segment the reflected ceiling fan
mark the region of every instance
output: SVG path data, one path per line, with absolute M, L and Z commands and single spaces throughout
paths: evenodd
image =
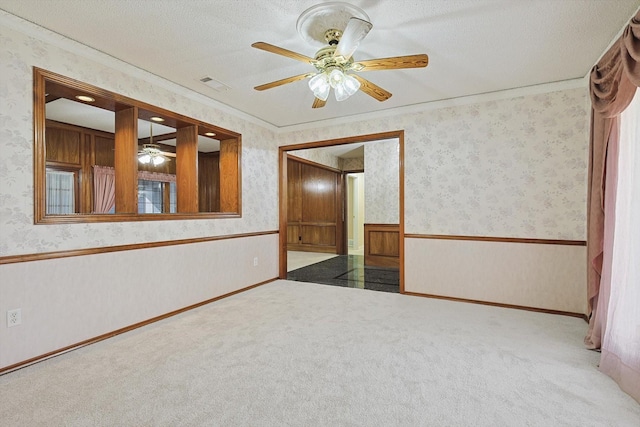
M 415 68 L 422 68 L 428 66 L 428 55 L 422 54 L 358 61 L 354 60 L 353 54 L 372 27 L 369 18 L 363 10 L 347 3 L 331 2 L 314 6 L 301 14 L 297 22 L 297 29 L 302 38 L 313 44 L 319 43 L 323 45 L 316 53 L 314 58 L 263 42 L 252 43 L 252 47 L 313 65 L 317 71 L 298 75 L 256 86 L 256 90 L 261 91 L 305 79 L 310 79 L 308 83 L 315 96 L 312 108 L 320 108 L 325 106 L 329 93 L 333 89 L 337 101 L 344 101 L 359 90 L 380 101 L 385 101 L 393 95 L 389 92 L 357 74 L 366 71 L 370 71 Z
M 176 157 L 176 153 L 161 150 L 160 146 L 153 143 L 153 138 L 152 123 L 150 123 L 150 130 L 149 143 L 141 145 L 143 146 L 138 153 L 138 161 L 142 164 L 153 164 L 153 166 L 158 166 L 162 164 L 166 161 L 170 160 L 169 157 Z

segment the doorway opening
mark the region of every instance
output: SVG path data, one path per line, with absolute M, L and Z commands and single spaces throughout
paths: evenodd
M 285 146 L 279 147 L 280 179 L 280 258 L 279 278 L 404 293 L 404 131 L 389 132 Z M 364 163 L 364 157 L 358 162 L 357 155 L 351 154 L 332 164 L 323 157 L 323 148 L 332 147 L 344 153 L 356 153 L 359 148 L 363 156 L 367 147 L 369 170 Z M 306 272 L 315 277 L 304 278 Z M 391 184 L 392 188 L 381 188 Z
M 357 255 L 364 256 L 364 223 L 365 217 L 364 213 L 365 207 L 365 197 L 364 172 L 351 173 L 347 172 L 346 199 L 347 200 L 346 213 L 347 253 L 350 255 Z

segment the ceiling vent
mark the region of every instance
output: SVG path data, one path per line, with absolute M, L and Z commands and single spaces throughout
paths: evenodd
M 200 83 L 201 82 L 215 90 L 219 92 L 225 91 L 229 89 L 229 86 L 226 85 L 219 81 L 207 76 L 204 77 L 200 79 Z

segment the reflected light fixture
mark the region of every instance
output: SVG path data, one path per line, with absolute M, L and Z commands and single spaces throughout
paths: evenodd
M 151 162 L 151 155 L 147 153 L 142 153 L 139 157 L 138 159 L 140 163 L 145 164 L 147 164 Z
M 157 144 L 153 144 L 152 137 L 153 139 L 152 127 L 152 123 L 150 123 L 150 132 L 149 143 L 143 145 L 143 149 L 138 153 L 138 161 L 142 164 L 153 164 L 153 166 L 158 166 L 164 163 L 166 160 Z
M 158 166 L 164 163 L 166 160 L 161 151 L 158 145 L 154 144 L 144 144 L 142 151 L 138 155 L 138 161 L 142 164 L 153 164 L 154 166 Z
M 95 98 L 85 95 L 77 95 L 75 98 L 81 101 L 88 102 L 95 102 Z
M 165 158 L 161 155 L 159 155 L 154 157 L 153 156 L 152 161 L 153 165 L 156 166 L 163 164 L 165 162 Z

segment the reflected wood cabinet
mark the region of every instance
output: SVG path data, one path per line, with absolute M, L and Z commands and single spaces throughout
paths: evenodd
M 200 212 L 220 212 L 220 170 L 219 166 L 220 152 L 214 153 L 203 153 L 198 156 L 198 193 L 199 197 L 198 204 Z
M 47 120 L 46 125 L 46 168 L 53 170 L 76 171 L 80 178 L 78 183 L 79 193 L 76 205 L 76 213 L 91 213 L 93 204 L 93 166 L 104 166 L 113 168 L 115 164 L 115 134 Z M 200 212 L 220 212 L 219 191 L 219 151 L 210 153 L 198 153 L 198 204 Z M 137 170 L 142 171 L 172 175 L 176 175 L 176 162 L 168 161 L 160 165 L 144 164 L 137 164 Z M 157 144 L 163 151 L 170 152 L 175 151 L 175 147 L 159 143 Z

